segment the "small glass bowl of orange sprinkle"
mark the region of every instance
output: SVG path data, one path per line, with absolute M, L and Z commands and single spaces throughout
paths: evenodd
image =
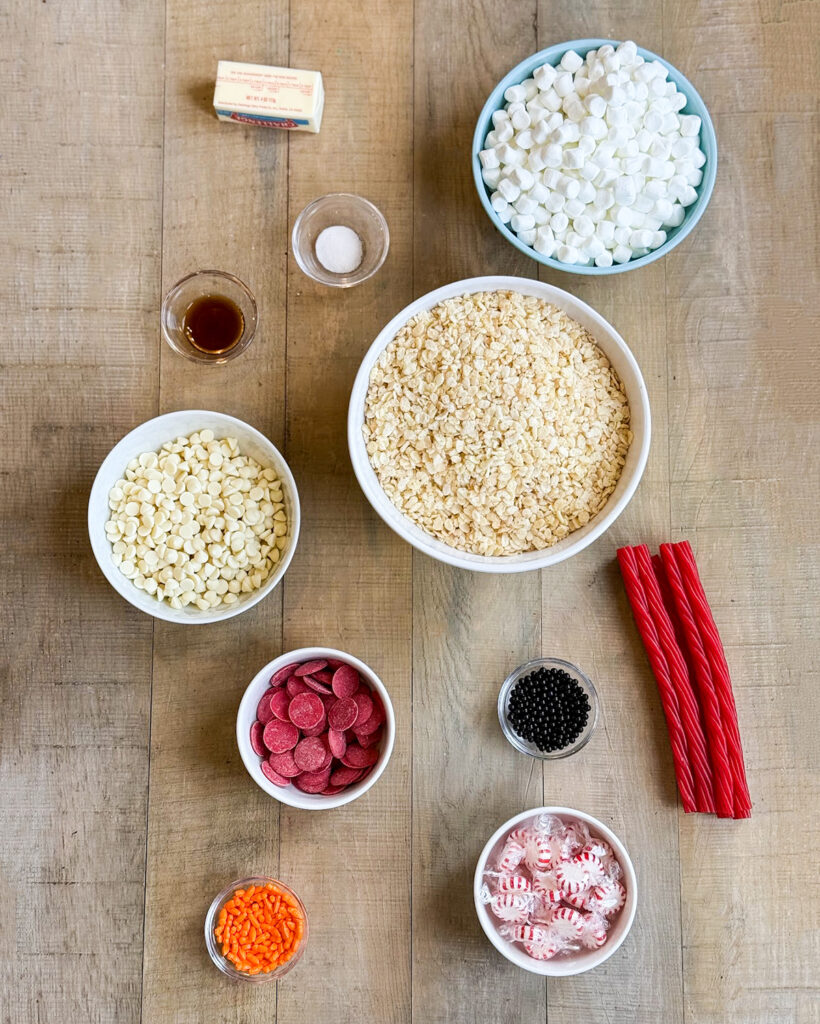
M 233 979 L 258 983 L 283 977 L 296 965 L 303 955 L 308 940 L 308 921 L 304 904 L 289 886 L 273 878 L 256 876 L 234 881 L 215 897 L 206 915 L 205 928 L 206 946 L 213 961 L 222 972 Z

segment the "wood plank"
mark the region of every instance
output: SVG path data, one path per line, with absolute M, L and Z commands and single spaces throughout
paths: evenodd
M 88 492 L 99 464 L 118 438 L 156 408 L 156 355 L 148 310 L 158 287 L 161 144 L 161 16 L 148 3 L 113 9 L 100 2 L 69 12 L 56 5 L 11 5 L 0 14 L 0 32 L 8 45 L 0 64 L 0 111 L 7 127 L 2 156 L 4 183 L 0 204 L 5 243 L 0 254 L 0 291 L 5 327 L 2 361 L 4 457 L 0 546 L 5 591 L 0 678 L 0 780 L 3 850 L 0 868 L 0 909 L 12 930 L 0 953 L 0 1017 L 5 1021 L 139 1021 L 140 1001 L 151 624 L 112 592 L 93 561 L 86 530 Z M 105 55 L 98 61 L 76 59 L 92 35 Z M 68 115 L 55 117 L 65 95 L 83 98 Z M 142 50 L 129 52 L 122 41 L 140 37 Z M 96 117 L 105 97 L 108 127 Z
M 397 1022 L 410 1019 L 410 869 L 411 605 L 410 549 L 388 530 L 369 507 L 354 478 L 347 453 L 346 418 L 350 390 L 362 356 L 384 323 L 411 298 L 412 4 L 409 0 L 378 0 L 366 5 L 330 5 L 314 0 L 291 6 L 290 65 L 321 70 L 327 92 L 321 134 L 291 136 L 289 224 L 307 203 L 326 192 L 349 191 L 368 197 L 383 211 L 390 228 L 391 246 L 387 261 L 374 278 L 348 291 L 323 287 L 306 278 L 290 258 L 288 282 L 288 454 L 301 490 L 304 515 L 302 539 L 285 587 L 284 649 L 316 644 L 334 646 L 360 657 L 382 678 L 392 698 L 397 720 L 396 748 L 384 776 L 362 799 L 332 812 L 281 811 L 280 873 L 305 898 L 312 936 L 304 962 L 279 986 L 278 1018 L 293 1024 L 335 1020 Z
M 413 917 L 413 1019 L 420 1022 L 544 1020 L 546 1015 L 546 989 L 543 979 L 515 970 L 493 949 L 478 925 L 472 898 L 472 878 L 478 856 L 489 835 L 512 814 L 543 803 L 540 772 L 507 744 L 498 726 L 495 707 L 499 687 L 510 670 L 539 653 L 541 584 L 538 573 L 492 578 L 451 568 L 415 553 L 414 562 Z M 470 167 L 470 144 L 477 116 L 492 86 L 512 66 L 535 49 L 535 4 L 508 8 L 500 19 L 494 4 L 439 4 L 416 0 L 415 171 L 415 291 L 418 295 L 449 281 L 485 273 L 533 274 L 533 264 L 504 242 L 479 205 Z
M 278 805 L 252 783 L 239 758 L 234 731 L 237 705 L 247 684 L 260 668 L 280 652 L 282 587 L 248 612 L 218 625 L 185 629 L 158 622 L 155 632 L 143 1016 L 145 1021 L 199 1022 L 218 1005 L 220 1021 L 270 1021 L 275 1003 L 275 987 L 231 984 L 210 964 L 201 934 L 209 900 L 230 881 L 250 874 L 278 874 Z M 249 351 L 225 367 L 199 367 L 162 348 L 161 409 L 211 408 L 247 419 L 281 447 L 284 434 L 284 363 L 287 135 L 217 122 L 210 107 L 218 59 L 287 65 L 288 3 L 247 2 L 233 15 L 196 0 L 169 0 L 167 7 L 163 259 L 163 290 L 190 271 L 210 266 L 231 271 L 247 283 L 256 296 L 260 312 L 260 329 Z
M 815 665 L 818 564 L 812 511 L 820 498 L 820 485 L 807 466 L 820 438 L 815 390 L 809 383 L 818 379 L 816 290 L 818 282 L 817 120 L 811 86 L 817 87 L 817 64 L 808 59 L 800 87 L 790 77 L 816 23 L 817 5 L 780 6 L 776 15 L 738 4 L 722 8 L 718 23 L 697 3 L 675 7 L 675 38 L 686 53 L 695 37 L 704 91 L 715 99 L 722 165 L 711 207 L 698 232 L 698 246 L 676 251 L 668 260 L 671 509 L 675 537 L 692 541 L 732 672 L 754 810 L 750 821 L 731 825 L 700 817 L 681 823 L 681 865 L 686 1020 L 703 1024 L 720 1021 L 817 1023 L 820 1000 L 816 965 L 820 958 L 820 886 L 801 867 L 799 849 L 815 846 L 820 829 L 820 766 L 814 732 L 820 706 Z M 742 40 L 746 53 L 733 89 L 727 79 L 730 55 Z M 768 864 L 777 864 L 779 885 L 751 899 Z M 751 84 L 750 68 L 770 84 L 763 94 Z M 801 913 L 793 913 L 789 893 L 801 891 Z M 772 77 L 760 71 L 771 63 L 779 69 Z M 801 269 L 795 273 L 794 252 L 801 253 Z M 727 252 L 725 238 L 738 239 Z

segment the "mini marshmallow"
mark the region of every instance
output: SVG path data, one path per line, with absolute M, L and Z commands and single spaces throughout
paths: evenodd
M 518 213 L 512 216 L 512 218 L 510 223 L 513 230 L 517 232 L 531 229 L 535 226 L 534 218 L 530 215 L 525 215 Z
M 498 126 L 495 133 L 498 143 L 502 144 L 508 142 L 513 139 L 515 133 L 511 123 L 507 121 Z
M 508 178 L 502 178 L 499 182 L 497 187 L 499 192 L 508 203 L 511 203 L 518 199 L 520 192 L 520 188 L 516 185 Z
M 533 73 L 533 78 L 539 90 L 546 92 L 553 84 L 558 73 L 552 65 L 548 64 L 544 64 L 537 68 Z
M 552 191 L 544 203 L 545 208 L 552 213 L 557 213 L 564 209 L 565 202 L 564 197 L 560 195 L 560 193 Z
M 509 103 L 521 102 L 525 100 L 527 91 L 524 85 L 513 85 L 506 90 L 504 94 L 504 99 Z
M 525 90 L 525 99 L 528 101 L 534 98 L 538 92 L 538 87 L 533 78 L 530 78 L 521 83 Z
M 536 232 L 536 237 L 533 246 L 535 250 L 547 257 L 551 256 L 556 247 L 556 242 L 552 230 L 548 227 L 541 227 Z
M 572 246 L 565 244 L 559 246 L 556 254 L 559 261 L 569 264 L 574 264 L 579 262 L 580 258 L 580 253 L 578 249 Z
M 564 53 L 560 61 L 560 67 L 565 71 L 573 74 L 580 69 L 583 64 L 583 58 L 575 51 L 571 49 Z
M 567 71 L 563 71 L 557 75 L 553 87 L 558 96 L 562 98 L 566 96 L 573 91 L 573 78 L 571 73 Z
M 490 200 L 492 208 L 498 213 L 500 213 L 509 208 L 509 204 L 502 194 L 496 191 L 491 195 Z
M 583 103 L 576 93 L 570 93 L 564 100 L 562 106 L 568 118 L 573 122 L 577 123 L 582 121 L 588 113 Z
M 598 256 L 606 251 L 604 243 L 597 237 L 594 236 L 587 239 L 583 248 L 583 251 L 588 258 L 595 260 Z
M 500 168 L 487 168 L 482 171 L 482 178 L 485 184 L 490 188 L 496 188 L 500 180 L 501 176 Z
M 544 156 L 546 167 L 557 168 L 561 166 L 563 159 L 563 148 L 558 144 L 552 143 L 546 147 Z
M 510 143 L 505 143 L 495 148 L 501 164 L 514 165 L 522 164 L 525 158 L 525 153 Z
M 583 237 L 589 237 L 593 235 L 595 229 L 595 225 L 590 217 L 584 214 L 575 216 L 573 223 L 576 232 Z
M 528 112 L 524 109 L 515 112 L 510 119 L 512 124 L 513 128 L 519 131 L 529 127 L 531 123 L 531 118 Z
M 549 195 L 549 189 L 540 180 L 536 180 L 529 190 L 528 194 L 533 201 L 538 205 L 543 205 L 543 204 Z
M 629 244 L 632 249 L 649 249 L 653 238 L 653 232 L 643 229 L 632 231 L 629 240 Z
M 571 228 L 568 231 L 564 240 L 566 244 L 578 249 L 582 249 L 585 243 L 585 237 L 580 235 Z
M 595 152 L 596 146 L 595 140 L 590 135 L 583 135 L 578 141 L 577 148 L 584 156 L 586 158 L 590 157 Z
M 619 264 L 628 262 L 632 256 L 632 250 L 627 246 L 619 245 L 613 250 L 612 257 L 613 261 Z
M 550 218 L 550 214 L 544 205 L 537 205 L 532 215 L 534 219 L 536 226 L 546 225 Z
M 534 143 L 540 145 L 546 142 L 551 133 L 547 119 L 536 122 L 534 125 L 531 132 Z
M 599 118 L 603 118 L 608 108 L 606 103 L 600 95 L 594 93 L 588 95 L 584 101 L 585 106 L 590 115 Z
M 667 219 L 666 224 L 670 227 L 677 227 L 681 225 L 685 218 L 685 211 L 682 205 L 675 205 L 671 216 Z
M 691 205 L 696 201 L 698 197 L 696 189 L 693 186 L 687 185 L 684 190 L 680 200 L 682 206 L 687 207 Z
M 632 228 L 625 226 L 616 226 L 614 230 L 614 240 L 616 245 L 627 246 L 632 233 Z
M 553 168 L 549 168 L 543 171 L 542 178 L 543 184 L 550 190 L 556 189 L 559 181 L 560 181 L 562 176 L 559 170 Z
M 580 190 L 580 185 L 577 179 L 563 175 L 562 174 L 556 187 L 559 192 L 568 199 L 576 198 Z
M 493 148 L 480 151 L 479 158 L 483 167 L 486 169 L 491 168 L 500 168 L 500 159 L 497 153 Z
M 561 95 L 560 97 L 553 86 L 543 93 L 541 102 L 544 107 L 551 111 L 557 111 L 561 108 L 562 100 Z
M 584 118 L 580 125 L 580 134 L 587 135 L 597 140 L 603 139 L 607 136 L 608 128 L 605 119 L 591 115 Z
M 516 143 L 522 150 L 528 150 L 532 148 L 534 142 L 532 132 L 528 129 L 518 132 L 515 138 Z
M 543 147 L 538 147 L 530 150 L 525 164 L 526 168 L 534 173 L 542 171 L 546 165 L 543 156 L 544 151 Z
M 550 226 L 555 233 L 561 233 L 565 232 L 570 221 L 564 212 L 560 211 L 555 213 L 550 220 Z
M 527 193 L 523 193 L 513 205 L 517 214 L 524 216 L 531 216 L 538 207 L 539 204 Z
M 523 229 L 517 232 L 519 240 L 526 245 L 532 246 L 536 237 L 536 231 L 534 227 L 530 229 Z
M 578 170 L 582 167 L 585 159 L 583 152 L 576 148 L 572 149 L 568 148 L 563 151 L 563 157 L 562 166 L 568 169 Z
M 501 124 L 509 121 L 509 116 L 506 110 L 501 109 L 494 112 L 491 119 L 495 128 L 499 128 Z
M 510 180 L 523 191 L 529 190 L 534 183 L 534 175 L 523 166 L 516 166 L 510 175 Z
M 678 132 L 680 128 L 680 117 L 673 111 L 663 115 L 663 121 L 661 130 L 663 135 L 667 135 Z
M 611 267 L 613 263 L 613 258 L 611 252 L 605 251 L 594 258 L 595 265 L 599 267 Z
M 594 181 L 600 172 L 601 168 L 593 160 L 587 160 L 580 170 L 581 177 L 587 181 Z
M 587 205 L 591 204 L 594 200 L 597 191 L 595 187 L 592 183 L 585 180 L 581 180 L 577 198 L 583 203 Z
M 574 219 L 582 214 L 587 205 L 578 198 L 567 199 L 563 208 L 567 216 Z

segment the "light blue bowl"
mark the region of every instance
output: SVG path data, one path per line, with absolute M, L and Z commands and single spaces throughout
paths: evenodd
M 687 209 L 685 218 L 681 225 L 667 230 L 667 240 L 655 250 L 622 264 L 603 267 L 567 264 L 541 254 L 521 241 L 498 217 L 490 203 L 491 192 L 482 179 L 482 169 L 478 154 L 484 147 L 484 141 L 492 126 L 492 114 L 503 106 L 505 89 L 530 77 L 534 69 L 545 63 L 557 64 L 566 51 L 573 49 L 581 56 L 608 43 L 617 47 L 618 41 L 606 39 L 581 39 L 554 45 L 543 50 L 522 61 L 505 76 L 493 90 L 481 111 L 473 138 L 472 157 L 474 179 L 481 202 L 494 225 L 511 244 L 531 258 L 544 265 L 560 271 L 584 275 L 605 275 L 625 272 L 648 264 L 664 256 L 690 233 L 702 216 L 711 198 L 717 170 L 717 140 L 711 119 L 703 100 L 689 81 L 674 67 L 662 58 L 648 50 L 638 47 L 638 52 L 646 61 L 659 60 L 668 70 L 670 79 L 688 99 L 682 113 L 699 115 L 702 122 L 700 146 L 706 157 L 701 185 L 696 189 L 699 198 Z

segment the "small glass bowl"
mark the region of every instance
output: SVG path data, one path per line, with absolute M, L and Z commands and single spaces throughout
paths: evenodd
M 389 248 L 389 229 L 384 216 L 370 201 L 354 194 L 335 193 L 322 196 L 305 207 L 296 219 L 292 234 L 292 248 L 297 264 L 306 275 L 319 283 L 334 287 L 347 288 L 361 283 L 374 275 L 384 262 Z M 326 227 L 344 225 L 354 230 L 361 240 L 363 248 L 362 261 L 356 269 L 345 274 L 328 271 L 317 259 L 315 245 L 318 236 Z
M 216 270 L 201 270 L 184 277 L 173 286 L 164 298 L 161 309 L 161 327 L 163 338 L 175 352 L 195 362 L 213 365 L 221 365 L 235 358 L 247 349 L 254 337 L 258 320 L 257 306 L 253 294 L 241 280 L 229 273 Z M 240 308 L 244 322 L 243 333 L 239 339 L 230 349 L 220 352 L 207 352 L 195 347 L 183 331 L 182 324 L 185 312 L 195 300 L 212 294 L 228 298 Z
M 281 978 L 291 971 L 303 956 L 308 940 L 309 929 L 306 909 L 300 898 L 289 886 L 274 878 L 261 876 L 254 876 L 234 881 L 215 897 L 208 910 L 205 921 L 205 942 L 210 956 L 216 966 L 226 975 L 235 980 L 253 983 L 267 982 Z M 274 884 L 294 898 L 302 913 L 304 921 L 304 931 L 302 939 L 296 951 L 291 959 L 271 972 L 252 975 L 237 970 L 235 966 L 222 955 L 220 945 L 214 934 L 221 908 L 230 900 L 237 889 L 245 889 L 253 885 L 263 885 Z
M 537 658 L 515 669 L 505 680 L 500 690 L 498 700 L 498 716 L 503 733 L 513 747 L 523 753 L 539 759 L 560 759 L 575 753 L 587 744 L 595 729 L 599 715 L 599 702 L 596 690 L 590 679 L 574 665 L 561 659 L 553 658 Z M 514 730 L 508 718 L 509 701 L 512 690 L 518 680 L 540 668 L 554 668 L 563 670 L 581 685 L 589 700 L 590 711 L 587 723 L 583 731 L 572 744 L 554 751 L 546 752 L 519 736 Z

